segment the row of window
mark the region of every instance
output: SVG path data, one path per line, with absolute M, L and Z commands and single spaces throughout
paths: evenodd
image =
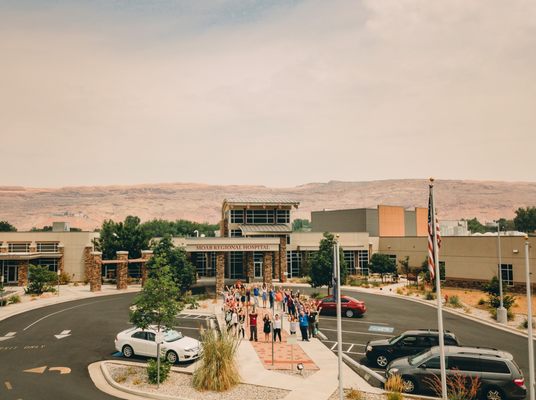
M 230 223 L 251 224 L 283 224 L 290 223 L 290 210 L 269 209 L 253 210 L 230 210 Z
M 18 243 L 8 243 L 8 252 L 23 253 L 31 252 L 30 251 L 31 242 L 20 242 Z M 59 244 L 58 242 L 36 242 L 36 252 L 58 252 L 58 248 Z

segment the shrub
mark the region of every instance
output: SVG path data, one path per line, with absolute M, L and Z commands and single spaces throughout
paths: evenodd
M 127 374 L 123 373 L 119 374 L 120 375 L 115 376 L 114 380 L 118 383 L 122 383 L 126 381 L 127 379 Z
M 185 303 L 187 309 L 195 309 L 199 308 L 199 304 L 196 296 L 193 296 L 191 291 L 187 291 L 184 296 L 183 298 L 183 302 Z
M 459 299 L 460 298 L 456 295 L 454 295 L 449 297 L 448 302 L 449 305 L 455 308 L 462 308 L 463 306 Z
M 147 371 L 148 379 L 149 383 L 153 384 L 157 384 L 158 373 L 157 360 L 155 359 L 150 359 L 147 364 Z M 160 383 L 164 382 L 167 380 L 171 368 L 171 364 L 164 360 L 161 360 L 160 365 Z
M 353 388 L 350 388 L 350 389 L 346 391 L 345 396 L 346 399 L 351 400 L 362 400 L 363 398 L 363 396 L 361 392 Z
M 459 371 L 455 371 L 452 376 L 447 376 L 447 396 L 449 400 L 472 400 L 476 398 L 481 384 L 478 377 L 471 377 L 464 375 Z M 432 378 L 425 378 L 424 380 L 436 394 L 439 397 L 441 397 L 442 389 L 441 379 L 437 376 L 433 374 Z
M 483 298 L 481 298 L 479 299 L 477 304 L 481 306 L 486 304 L 486 300 Z
M 503 306 L 509 311 L 511 307 L 515 305 L 515 303 L 516 297 L 512 295 L 504 295 L 503 298 Z M 497 295 L 489 295 L 489 303 L 490 307 L 494 308 L 498 308 L 500 305 L 500 297 Z
M 387 400 L 402 400 L 403 398 L 402 394 L 399 392 L 388 392 L 386 396 L 387 398 Z
M 228 390 L 240 382 L 240 378 L 237 366 L 235 360 L 235 355 L 237 350 L 238 342 L 233 336 L 225 332 L 218 334 L 215 330 L 204 330 L 201 334 L 201 339 L 203 347 L 203 354 L 201 358 L 201 364 L 193 375 L 193 386 L 198 390 L 224 391 Z
M 526 317 L 522 323 L 521 323 L 519 327 L 524 329 L 528 329 L 528 320 Z M 535 327 L 534 320 L 532 323 L 532 327 L 534 328 Z
M 509 309 L 507 309 L 507 320 L 509 321 L 513 320 L 515 316 L 513 312 Z M 497 309 L 495 308 L 490 308 L 489 311 L 490 314 L 493 319 L 496 319 L 497 317 Z
M 70 283 L 71 279 L 71 278 L 68 273 L 64 272 L 61 272 L 59 277 L 59 281 L 61 285 L 65 285 Z
M 404 391 L 404 384 L 401 376 L 394 374 L 396 375 L 391 375 L 386 381 L 384 385 L 384 389 L 387 391 L 392 392 L 396 392 L 400 393 Z
M 318 292 L 313 292 L 310 294 L 310 298 L 315 299 L 317 299 L 323 296 Z
M 7 301 L 8 304 L 13 304 L 20 303 L 21 301 L 21 299 L 19 295 L 18 294 L 14 294 L 9 297 Z
M 398 288 L 396 291 L 396 292 L 398 295 L 402 295 L 404 294 L 404 290 L 402 288 Z
M 427 291 L 429 292 L 425 292 L 425 300 L 433 300 L 437 297 L 436 296 L 433 292 Z
M 28 294 L 35 294 L 39 295 L 47 291 L 55 291 L 53 285 L 57 284 L 57 276 L 55 272 L 49 270 L 47 266 L 39 266 L 29 265 L 29 280 L 28 287 L 24 290 Z

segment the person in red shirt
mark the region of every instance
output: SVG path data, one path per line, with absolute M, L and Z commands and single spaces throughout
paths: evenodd
M 256 309 L 257 308 L 253 307 L 252 311 L 249 315 L 250 331 L 250 341 L 254 340 L 258 342 L 257 333 L 257 322 L 258 314 L 256 313 Z

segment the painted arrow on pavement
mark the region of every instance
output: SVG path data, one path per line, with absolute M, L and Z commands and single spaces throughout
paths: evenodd
M 45 372 L 47 368 L 47 366 L 42 366 L 44 367 L 39 367 L 31 369 L 24 370 L 23 372 L 36 373 L 37 373 L 41 374 Z
M 10 332 L 8 333 L 2 337 L 0 337 L 0 341 L 4 341 L 10 339 L 11 339 L 15 336 L 16 332 Z
M 49 371 L 57 371 L 61 373 L 59 374 L 69 374 L 71 371 L 71 369 L 67 367 L 51 367 L 50 366 Z
M 70 332 L 72 331 L 68 330 L 63 330 L 60 334 L 54 335 L 57 339 L 62 339 L 66 337 L 70 336 Z

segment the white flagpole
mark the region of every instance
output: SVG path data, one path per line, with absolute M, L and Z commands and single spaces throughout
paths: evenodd
M 529 382 L 528 387 L 530 400 L 535 400 L 535 389 L 536 391 L 535 382 L 534 359 L 533 331 L 532 324 L 533 321 L 532 316 L 531 283 L 531 276 L 529 262 L 529 243 L 528 234 L 525 237 L 525 265 L 526 281 L 527 307 L 528 342 L 529 372 Z
M 342 322 L 341 299 L 341 288 L 340 286 L 341 282 L 339 248 L 339 235 L 336 235 L 335 248 L 334 262 L 336 266 L 336 291 L 337 313 L 337 328 L 338 354 L 338 369 L 339 391 L 339 399 L 342 400 L 345 398 L 344 393 L 343 383 L 342 368 L 342 355 L 343 351 L 342 346 Z
M 431 222 L 432 226 L 433 238 L 434 262 L 436 290 L 437 306 L 438 332 L 440 351 L 440 366 L 441 376 L 442 398 L 443 400 L 447 400 L 446 364 L 445 362 L 444 333 L 442 313 L 442 303 L 440 283 L 440 276 L 439 255 L 437 237 L 437 231 L 435 209 L 435 200 L 433 194 L 433 183 L 434 179 L 430 177 L 430 194 L 432 198 Z

